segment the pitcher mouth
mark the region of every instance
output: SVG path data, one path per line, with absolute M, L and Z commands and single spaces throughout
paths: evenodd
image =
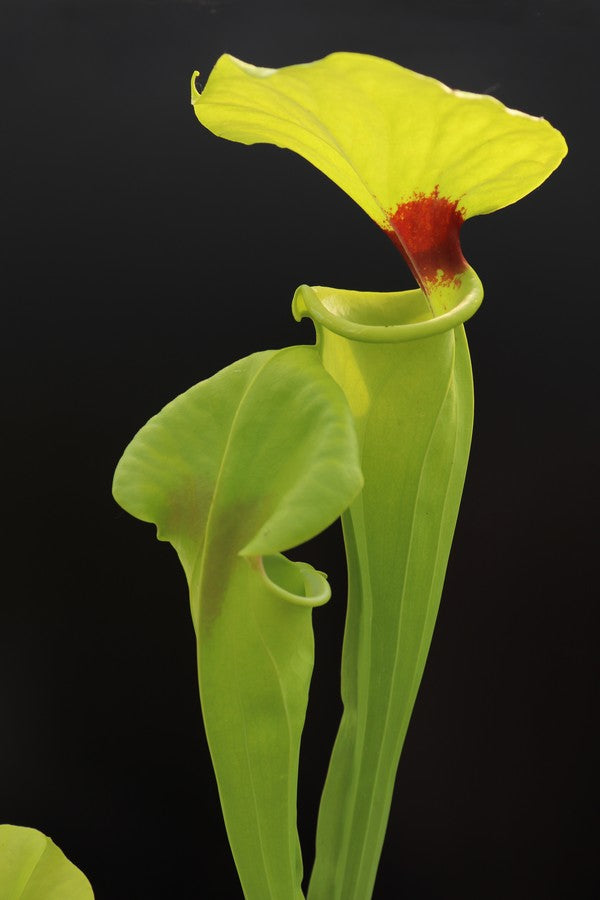
M 419 289 L 397 292 L 362 292 L 316 286 L 301 285 L 296 291 L 292 303 L 293 316 L 298 321 L 305 317 L 311 318 L 313 322 L 347 339 L 364 342 L 381 343 L 391 343 L 421 339 L 450 330 L 468 320 L 478 310 L 483 298 L 483 287 L 474 270 L 469 267 L 461 276 L 461 284 L 456 289 L 456 303 L 446 312 L 435 317 L 423 292 Z

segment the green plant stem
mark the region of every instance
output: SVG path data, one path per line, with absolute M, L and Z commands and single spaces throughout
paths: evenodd
M 249 900 L 302 900 L 302 859 L 296 826 L 296 800 L 299 748 L 313 663 L 312 598 L 291 602 L 281 595 L 285 592 L 263 575 L 263 561 L 250 562 L 238 557 L 232 568 L 227 595 L 220 617 L 212 622 L 198 617 L 198 670 L 203 716 L 220 795 L 226 827 L 245 896 Z M 326 584 L 309 566 L 293 564 L 281 557 L 277 575 L 288 581 L 287 590 L 310 593 L 298 572 L 305 572 L 312 586 L 324 591 Z M 191 583 L 192 602 L 201 588 Z M 235 727 L 236 740 L 232 740 L 232 723 Z M 316 603 L 328 598 L 325 592 Z

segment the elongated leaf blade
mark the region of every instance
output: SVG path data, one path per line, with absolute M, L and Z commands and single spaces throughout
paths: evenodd
M 198 671 L 203 714 L 231 846 L 247 900 L 297 900 L 301 897 L 302 861 L 296 826 L 296 798 L 300 739 L 304 722 L 314 655 L 311 609 L 327 601 L 331 593 L 324 576 L 305 564 L 290 562 L 278 552 L 312 537 L 338 517 L 362 488 L 355 427 L 342 391 L 322 367 L 315 347 L 298 347 L 255 354 L 233 365 L 181 395 L 144 426 L 126 450 L 115 474 L 114 493 L 118 502 L 137 517 L 156 524 L 159 537 L 175 545 L 187 575 L 198 650 Z
M 346 392 L 355 417 L 365 482 L 362 492 L 343 517 L 349 569 L 349 592 L 342 664 L 342 696 L 344 712 L 332 755 L 319 813 L 316 859 L 309 890 L 309 900 L 365 900 L 371 896 L 386 828 L 397 766 L 432 637 L 468 459 L 473 417 L 473 387 L 467 343 L 462 325 L 438 331 L 443 318 L 423 318 L 424 299 L 420 291 L 378 295 L 303 286 L 297 293 L 293 305 L 296 317 L 310 316 L 315 322 L 324 365 Z

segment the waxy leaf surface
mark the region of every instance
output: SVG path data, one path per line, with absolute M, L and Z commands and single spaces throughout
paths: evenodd
M 258 353 L 236 363 L 178 397 L 149 422 L 131 442 L 117 468 L 114 483 L 115 499 L 134 516 L 157 525 L 159 537 L 174 544 L 187 574 L 198 652 L 198 671 L 203 714 L 230 843 L 247 900 L 297 900 L 301 899 L 302 863 L 296 825 L 296 799 L 299 749 L 313 664 L 312 608 L 327 601 L 331 593 L 324 576 L 305 563 L 291 562 L 279 553 L 314 536 L 337 518 L 361 490 L 362 481 L 354 423 L 342 391 L 323 368 L 314 347 L 298 347 Z
M 345 391 L 355 417 L 365 483 L 364 489 L 343 517 L 349 572 L 349 588 L 341 683 L 344 713 L 333 751 L 319 813 L 316 859 L 310 885 L 309 900 L 366 900 L 372 892 L 392 798 L 395 774 L 432 636 L 469 453 L 473 410 L 472 382 L 468 350 L 463 326 L 436 331 L 444 317 L 425 319 L 426 303 L 421 291 L 375 294 L 303 286 L 297 291 L 293 306 L 296 317 L 310 316 L 315 323 L 323 364 Z
M 259 68 L 224 54 L 218 61 L 200 94 L 192 80 L 192 102 L 199 121 L 219 136 L 245 143 L 267 142 L 296 151 L 340 186 L 385 230 L 402 252 L 421 287 L 433 298 L 432 309 L 441 313 L 454 304 L 451 294 L 460 292 L 462 272 L 467 268 L 459 243 L 459 230 L 465 218 L 494 211 L 518 200 L 544 181 L 567 152 L 563 136 L 546 121 L 507 108 L 493 97 L 452 90 L 440 82 L 377 57 L 341 51 L 314 62 L 277 69 Z
M 5 900 L 94 900 L 92 888 L 87 878 L 48 837 L 36 829 L 5 824 L 0 826 L 0 899 Z
M 276 553 L 294 547 L 319 533 L 341 514 L 362 484 L 352 418 L 341 390 L 322 367 L 314 347 L 295 347 L 277 351 L 262 351 L 233 364 L 171 402 L 141 430 L 123 455 L 115 474 L 114 491 L 117 501 L 134 516 L 157 525 L 158 537 L 175 545 L 190 580 L 196 565 L 208 555 L 207 547 L 217 544 L 220 553 L 250 557 Z

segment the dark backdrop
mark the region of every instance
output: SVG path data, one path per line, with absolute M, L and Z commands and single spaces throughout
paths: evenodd
M 206 75 L 223 50 L 267 67 L 309 61 L 336 49 L 370 52 L 548 119 L 566 134 L 571 155 L 545 185 L 517 205 L 465 225 L 463 247 L 487 289 L 483 306 L 468 326 L 478 400 L 472 456 L 438 626 L 403 756 L 375 897 L 379 900 L 544 900 L 597 897 L 593 886 L 597 590 L 596 480 L 597 212 L 592 195 L 597 183 L 596 96 L 592 91 L 599 33 L 595 0 L 397 0 L 289 0 L 2 0 L 5 217 L 2 319 L 3 404 L 3 588 L 0 609 L 0 819 L 47 831 L 91 878 L 98 900 L 238 898 L 241 892 L 228 851 L 198 708 L 194 642 L 183 575 L 173 551 L 111 501 L 112 468 L 134 432 L 169 399 L 238 357 L 256 350 L 312 340 L 310 326 L 294 324 L 288 306 L 299 282 L 384 290 L 411 286 L 410 274 L 391 244 L 346 196 L 300 159 L 270 147 L 245 148 L 219 140 L 199 127 L 189 103 L 189 77 L 195 67 Z M 302 763 L 299 809 L 306 864 L 310 867 L 317 802 L 339 711 L 336 680 L 344 610 L 344 565 L 337 527 L 302 550 L 302 556 L 330 573 L 335 597 L 316 615 L 317 661 Z

